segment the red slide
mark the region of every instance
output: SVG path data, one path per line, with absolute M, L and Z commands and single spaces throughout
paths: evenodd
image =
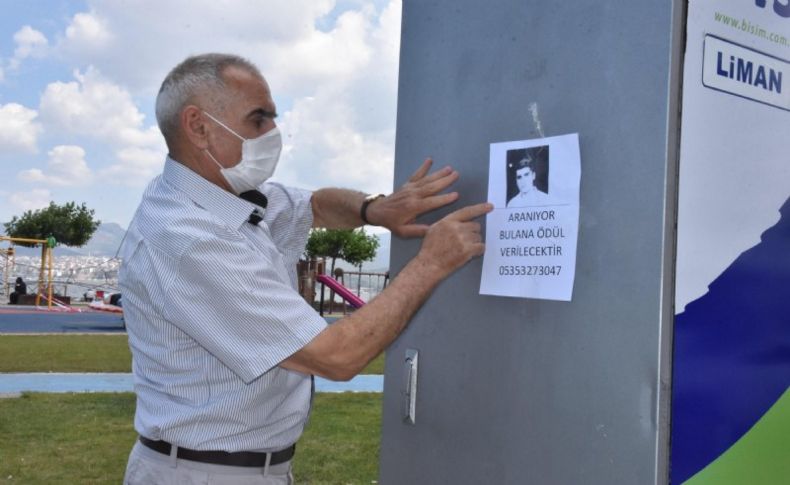
M 53 306 L 46 306 L 48 307 L 41 306 L 35 307 L 39 310 L 57 311 L 70 312 L 82 312 L 82 310 L 70 306 L 53 297 L 52 302 Z M 49 300 L 48 296 L 42 292 L 40 295 L 41 300 L 48 302 Z
M 317 281 L 326 285 L 352 306 L 355 308 L 359 308 L 366 304 L 365 302 L 357 296 L 350 290 L 335 279 L 327 275 L 317 275 Z

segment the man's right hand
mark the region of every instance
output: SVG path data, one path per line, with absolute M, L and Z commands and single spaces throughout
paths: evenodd
M 443 279 L 475 257 L 482 255 L 484 251 L 484 246 L 481 235 L 481 224 L 472 220 L 493 211 L 493 205 L 489 203 L 482 203 L 462 208 L 446 216 L 429 227 L 420 251 L 415 258 L 423 265 L 434 268 Z

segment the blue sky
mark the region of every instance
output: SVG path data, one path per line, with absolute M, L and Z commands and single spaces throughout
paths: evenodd
M 291 185 L 313 189 L 325 186 L 347 186 L 370 192 L 391 191 L 401 2 L 397 0 L 207 0 L 67 1 L 27 2 L 0 0 L 0 168 L 0 222 L 26 211 L 46 206 L 49 202 L 85 201 L 102 221 L 128 225 L 146 183 L 160 171 L 166 152 L 153 115 L 155 93 L 168 70 L 188 55 L 207 51 L 232 52 L 246 56 L 258 65 L 271 84 L 286 145 L 275 179 Z

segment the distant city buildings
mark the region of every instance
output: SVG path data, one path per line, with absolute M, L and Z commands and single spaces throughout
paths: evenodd
M 90 290 L 118 291 L 118 273 L 121 263 L 120 259 L 107 256 L 55 256 L 52 275 L 54 293 L 80 299 Z M 354 272 L 358 269 L 339 261 L 337 267 L 343 267 L 346 273 L 343 283 L 364 300 L 368 301 L 378 294 L 386 285 L 384 274 L 387 268 L 367 270 L 375 272 L 362 275 Z M 16 277 L 21 276 L 28 285 L 28 293 L 34 293 L 37 289 L 41 261 L 41 257 L 23 256 L 17 255 L 13 266 L 5 276 L 0 293 L 5 296 L 8 282 L 12 292 Z M 330 292 L 327 287 L 325 296 L 328 300 Z
M 120 259 L 103 256 L 56 256 L 54 260 L 52 275 L 54 290 L 60 294 L 79 298 L 90 289 L 117 290 L 118 271 L 121 263 Z M 16 256 L 14 265 L 5 276 L 12 287 L 16 277 L 21 276 L 28 284 L 28 291 L 32 293 L 36 290 L 39 276 L 41 261 L 41 257 Z M 6 285 L 4 283 L 2 292 L 5 292 Z

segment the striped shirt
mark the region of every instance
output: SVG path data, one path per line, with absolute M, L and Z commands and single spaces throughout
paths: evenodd
M 311 193 L 268 182 L 260 188 L 270 201 L 258 226 L 246 222 L 256 206 L 214 185 L 186 167 L 168 158 L 162 175 L 153 180 L 144 193 L 121 250 L 123 260 L 119 280 L 124 298 L 124 310 L 133 362 L 134 385 L 137 396 L 135 428 L 141 435 L 191 449 L 237 451 L 272 451 L 286 448 L 299 438 L 308 417 L 312 394 L 311 376 L 278 367 L 278 363 L 296 352 L 323 330 L 327 324 L 297 292 L 296 262 L 304 249 L 312 222 Z

